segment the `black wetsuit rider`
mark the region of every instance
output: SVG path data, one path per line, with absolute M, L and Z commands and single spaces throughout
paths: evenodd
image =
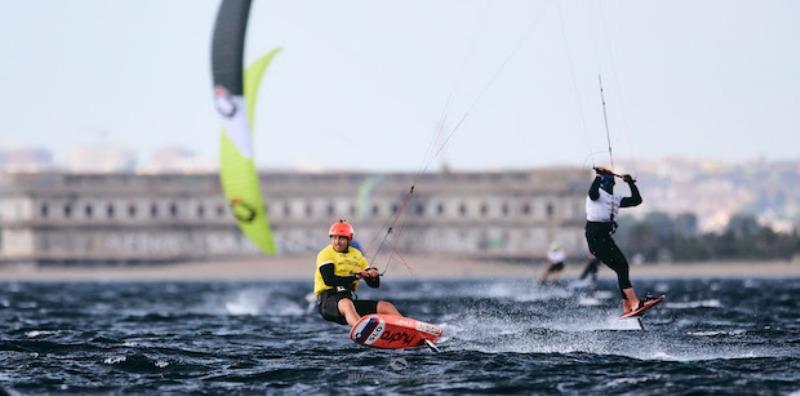
M 596 176 L 588 192 L 586 203 L 587 221 L 585 229 L 585 234 L 590 252 L 609 267 L 617 274 L 619 287 L 624 301 L 626 297 L 625 289 L 629 289 L 634 298 L 632 287 L 629 277 L 629 265 L 625 256 L 618 247 L 613 239 L 612 235 L 616 228 L 615 216 L 620 208 L 637 206 L 642 203 L 642 199 L 634 180 L 630 175 L 626 175 L 622 178 L 630 186 L 631 197 L 622 197 L 613 193 L 614 175 L 607 170 L 598 167 Z
M 597 282 L 597 275 L 599 268 L 600 261 L 596 257 L 592 257 L 590 261 L 586 265 L 579 279 L 583 280 L 591 275 L 591 280 L 593 284 Z

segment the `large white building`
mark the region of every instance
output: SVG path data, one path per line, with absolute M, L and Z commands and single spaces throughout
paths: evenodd
M 327 229 L 337 219 L 346 218 L 356 226 L 357 237 L 368 252 L 377 248 L 413 184 L 415 191 L 382 249 L 395 249 L 400 252 L 435 253 L 517 259 L 543 256 L 551 242 L 558 241 L 572 255 L 583 254 L 586 250 L 583 233 L 585 195 L 592 177 L 584 170 L 561 168 L 544 170 L 489 172 L 448 172 L 417 175 L 408 173 L 375 174 L 359 172 L 320 173 L 263 173 L 261 181 L 266 208 L 281 254 L 314 252 L 328 242 Z M 1 174 L 0 179 L 0 261 L 49 262 L 151 262 L 208 259 L 260 254 L 238 230 L 221 190 L 217 175 L 158 174 L 154 175 L 110 174 L 33 173 L 29 174 Z

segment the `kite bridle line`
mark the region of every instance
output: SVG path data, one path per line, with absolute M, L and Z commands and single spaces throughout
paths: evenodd
M 404 197 L 373 256 L 371 262 L 375 261 L 391 235 L 399 236 L 399 232 L 394 232 L 399 220 L 408 204 L 411 200 L 417 183 L 420 179 L 429 169 L 435 160 L 439 158 L 453 137 L 476 107 L 484 96 L 494 84 L 510 62 L 528 40 L 545 13 L 541 13 L 536 16 L 528 27 L 518 40 L 513 48 L 477 95 L 452 129 L 446 135 L 440 144 L 436 145 L 436 136 L 430 140 L 427 152 L 435 148 L 431 157 L 424 165 L 421 171 L 416 174 L 409 190 Z M 411 272 L 411 267 L 396 250 L 396 243 L 390 246 L 391 253 L 383 270 L 380 274 L 384 275 L 391 263 L 391 259 L 394 255 L 402 261 Z M 452 91 L 445 104 L 439 126 L 444 129 L 445 119 L 449 112 L 449 107 L 452 100 Z M 457 79 L 462 77 L 460 72 Z M 455 85 L 458 86 L 458 80 Z

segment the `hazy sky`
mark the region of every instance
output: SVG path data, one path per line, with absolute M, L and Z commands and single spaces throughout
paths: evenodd
M 758 158 L 797 159 L 800 115 L 800 1 L 477 1 L 459 0 L 349 1 L 257 1 L 253 4 L 246 48 L 248 61 L 279 45 L 285 48 L 267 72 L 259 94 L 255 133 L 257 163 L 262 168 L 306 167 L 395 170 L 419 170 L 428 163 L 427 149 L 436 136 L 444 110 L 447 133 L 468 113 L 442 155 L 454 168 L 506 168 L 556 164 L 579 165 L 604 164 L 608 161 L 597 77 L 603 73 L 615 159 L 656 158 L 673 155 L 733 160 Z M 213 107 L 210 70 L 210 39 L 218 4 L 217 0 L 73 0 L 30 0 L 5 3 L 0 18 L 0 38 L 3 123 L 0 147 L 45 146 L 61 158 L 69 150 L 83 145 L 104 144 L 131 147 L 144 159 L 157 148 L 176 145 L 190 148 L 203 157 L 216 158 L 221 123 Z

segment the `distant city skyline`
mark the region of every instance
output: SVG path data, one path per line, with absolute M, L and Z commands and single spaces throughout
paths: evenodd
M 760 159 L 793 160 L 800 157 L 795 140 L 800 127 L 800 53 L 797 49 L 799 2 L 769 1 L 640 2 L 410 1 L 399 4 L 353 2 L 254 2 L 248 34 L 248 61 L 279 45 L 284 48 L 265 75 L 256 111 L 255 154 L 259 169 L 359 169 L 383 171 L 438 168 L 443 160 L 456 169 L 528 168 L 549 165 L 609 165 L 597 80 L 603 74 L 615 161 L 677 157 L 737 162 Z M 5 53 L 0 68 L 5 93 L 0 100 L 5 115 L 0 148 L 46 147 L 58 163 L 72 151 L 99 144 L 129 149 L 140 164 L 165 147 L 188 149 L 206 164 L 216 161 L 220 124 L 212 106 L 209 47 L 218 1 L 59 1 L 9 3 L 1 17 L 0 49 Z M 430 142 L 441 140 L 464 118 L 439 158 L 431 160 Z
M 130 147 L 98 143 L 72 147 L 59 157 L 55 157 L 49 148 L 38 146 L 0 147 L 0 171 L 18 172 L 45 171 L 49 170 L 75 172 L 124 172 L 145 173 L 178 172 L 198 173 L 217 172 L 219 164 L 216 158 L 205 158 L 187 147 L 169 146 L 157 148 L 151 153 L 139 155 Z M 631 158 L 619 159 L 615 162 L 618 171 L 635 174 L 643 171 L 650 173 L 657 172 L 660 168 L 662 173 L 678 178 L 682 168 L 703 168 L 707 170 L 721 170 L 761 163 L 774 164 L 796 164 L 800 170 L 800 155 L 796 158 L 778 159 L 761 157 L 738 160 L 668 156 L 656 158 Z M 551 167 L 581 167 L 577 164 L 542 164 L 517 167 L 455 168 L 449 163 L 439 165 L 446 166 L 448 170 L 461 171 L 484 171 L 546 168 Z M 315 167 L 295 166 L 280 167 L 267 165 L 258 167 L 260 171 L 268 172 L 272 170 L 282 171 L 317 172 L 348 170 L 349 171 L 370 170 L 354 168 L 327 169 Z M 399 169 L 374 169 L 378 172 L 406 172 L 419 170 L 397 168 Z M 431 166 L 426 171 L 437 172 L 442 170 L 442 166 Z

